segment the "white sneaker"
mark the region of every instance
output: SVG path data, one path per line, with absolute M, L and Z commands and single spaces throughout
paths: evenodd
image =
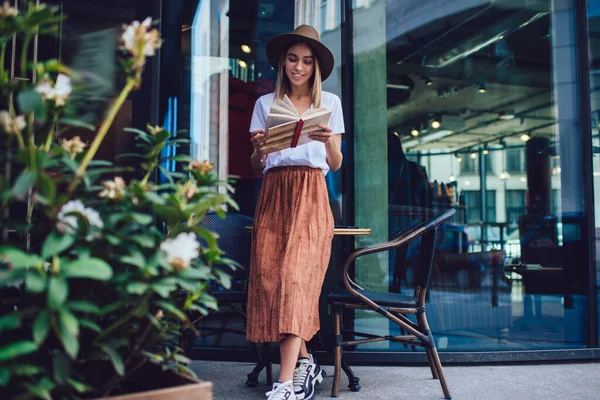
M 281 382 L 274 382 L 272 390 L 266 393 L 267 400 L 298 400 L 294 392 L 294 386 L 293 381 L 289 381 Z
M 293 381 L 296 398 L 300 400 L 308 400 L 313 398 L 315 391 L 315 386 L 323 381 L 324 372 L 318 364 L 314 360 L 312 356 L 308 358 L 300 358 L 296 367 Z

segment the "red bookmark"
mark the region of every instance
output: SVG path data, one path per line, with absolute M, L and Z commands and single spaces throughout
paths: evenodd
M 303 128 L 304 122 L 302 119 L 300 119 L 296 127 L 294 136 L 293 137 L 290 147 L 293 148 L 297 147 L 298 142 L 300 137 L 301 132 Z

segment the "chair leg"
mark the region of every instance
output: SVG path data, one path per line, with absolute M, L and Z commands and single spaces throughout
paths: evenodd
M 270 343 L 265 343 L 264 354 L 264 358 L 266 361 L 266 370 L 267 384 L 272 386 L 273 382 L 272 363 Z
M 341 311 L 336 306 L 334 313 L 335 346 L 334 355 L 334 377 L 331 396 L 336 398 L 339 394 L 339 387 L 341 370 L 342 356 L 342 351 L 341 344 L 342 340 L 341 327 Z
M 452 399 L 452 397 L 449 391 L 445 377 L 443 373 L 441 361 L 437 352 L 437 350 L 435 346 L 430 349 L 433 357 L 436 369 L 437 369 L 440 383 L 441 384 L 445 399 Z
M 429 327 L 425 312 L 417 313 L 417 320 L 420 330 L 431 338 L 431 347 L 425 347 L 428 358 L 431 371 L 434 379 L 439 379 L 444 395 L 445 399 L 452 399 L 443 372 L 441 361 L 439 355 L 435 346 L 435 342 Z

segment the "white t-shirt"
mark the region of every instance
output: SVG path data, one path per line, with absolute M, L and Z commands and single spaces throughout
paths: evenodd
M 290 148 L 271 153 L 267 156 L 266 165 L 263 174 L 273 167 L 292 166 L 308 166 L 314 168 L 320 168 L 325 176 L 329 170 L 329 167 L 326 160 L 326 155 L 325 144 L 317 141 L 313 141 L 295 148 Z M 332 129 L 332 134 L 343 134 L 345 129 L 344 125 L 341 102 L 338 96 L 328 92 L 322 91 L 322 107 L 332 111 L 328 126 Z M 255 105 L 250 126 L 250 132 L 261 129 L 266 131 L 266 127 L 267 117 L 270 109 L 275 100 L 275 93 L 260 96 Z

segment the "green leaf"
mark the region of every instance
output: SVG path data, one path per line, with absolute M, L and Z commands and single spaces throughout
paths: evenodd
M 67 382 L 68 384 L 79 393 L 85 393 L 91 390 L 93 388 L 92 387 L 84 383 L 75 380 L 68 377 Z
M 32 376 L 44 372 L 44 370 L 40 367 L 36 365 L 28 364 L 20 364 L 13 367 L 10 370 L 10 371 L 12 375 L 21 376 Z
M 17 341 L 0 348 L 0 361 L 4 361 L 16 358 L 25 355 L 29 354 L 37 350 L 38 346 L 34 342 L 27 340 Z
M 108 280 L 113 276 L 113 272 L 111 266 L 103 260 L 98 258 L 87 258 L 83 259 L 79 259 L 62 266 L 61 270 L 64 276 L 71 278 L 86 278 L 98 280 Z
M 177 286 L 168 284 L 155 283 L 151 285 L 152 290 L 157 293 L 162 297 L 164 298 L 168 298 L 173 291 L 177 290 Z
M 176 354 L 175 353 L 174 358 L 176 361 L 187 365 L 187 364 L 191 363 L 191 359 L 181 354 Z
M 5 330 L 10 330 L 15 329 L 19 327 L 21 322 L 21 314 L 18 312 L 14 312 L 1 317 L 0 318 L 0 332 L 4 331 Z
M 61 307 L 65 302 L 68 296 L 69 289 L 67 281 L 61 277 L 54 276 L 49 279 L 48 294 L 48 304 L 51 309 L 57 309 Z
M 28 383 L 24 383 L 23 385 L 30 393 L 35 395 L 44 399 L 51 400 L 50 392 L 54 389 L 56 385 L 48 378 L 44 376 L 39 382 L 34 384 Z
M 76 336 L 70 333 L 66 326 L 64 324 L 60 324 L 60 331 L 57 333 L 65 350 L 71 357 L 72 359 L 76 358 L 79 351 L 79 342 Z
M 146 261 L 142 253 L 138 251 L 134 251 L 134 252 L 126 256 L 121 257 L 121 262 L 142 268 L 146 265 Z
M 10 381 L 11 376 L 9 370 L 6 368 L 0 368 L 0 387 L 3 387 L 7 385 Z
M 70 126 L 87 129 L 87 130 L 94 131 L 96 130 L 95 126 L 76 119 L 65 118 L 61 118 L 60 120 L 60 124 Z
M 79 332 L 79 322 L 77 318 L 69 311 L 63 308 L 59 311 L 61 331 L 67 331 L 74 336 L 78 336 Z
M 95 304 L 91 302 L 85 301 L 71 301 L 66 304 L 66 307 L 74 311 L 77 311 L 85 313 L 96 314 L 101 314 L 100 308 Z
M 106 315 L 126 305 L 124 302 L 120 301 L 116 301 L 116 302 L 111 303 L 101 308 L 101 315 Z
M 25 278 L 26 290 L 32 293 L 40 293 L 44 291 L 46 287 L 46 276 L 40 275 L 38 271 L 33 271 L 26 274 Z
M 181 310 L 172 304 L 168 302 L 164 301 L 157 301 L 156 303 L 158 306 L 163 308 L 180 319 L 180 320 L 184 321 L 188 319 L 187 315 Z
M 208 280 L 211 276 L 211 269 L 207 266 L 202 266 L 200 267 L 191 267 L 186 269 L 179 272 L 180 277 L 187 279 L 196 280 Z
M 68 379 L 71 372 L 71 362 L 68 357 L 67 357 L 62 353 L 58 352 L 53 355 L 53 370 L 54 380 L 60 385 L 65 385 Z
M 131 282 L 126 286 L 126 290 L 128 293 L 135 294 L 143 294 L 148 290 L 149 286 L 147 283 L 141 282 Z
M 60 234 L 54 231 L 49 234 L 42 247 L 42 251 L 41 255 L 43 259 L 47 259 L 55 255 L 59 254 L 67 249 L 72 246 L 75 241 L 75 236 L 68 234 Z
M 133 235 L 129 238 L 140 246 L 146 248 L 153 248 L 157 247 L 156 244 L 155 240 L 153 236 L 148 234 L 140 234 L 136 235 Z
M 131 218 L 136 222 L 141 225 L 147 225 L 153 222 L 154 219 L 152 215 L 137 213 L 131 213 Z
M 157 193 L 150 191 L 145 194 L 145 197 L 150 201 L 155 204 L 156 204 L 160 205 L 165 204 L 165 199 Z
M 33 326 L 33 337 L 35 342 L 40 345 L 44 342 L 48 334 L 50 327 L 50 316 L 48 310 L 42 310 L 38 315 L 35 320 Z
M 118 237 L 114 235 L 109 234 L 105 234 L 104 237 L 106 240 L 106 241 L 110 243 L 111 245 L 116 246 L 120 245 L 122 242 L 122 240 Z
M 197 377 L 195 372 L 186 366 L 182 364 L 178 364 L 177 366 L 180 373 L 196 378 Z
M 121 356 L 116 349 L 108 345 L 100 345 L 101 349 L 107 354 L 115 370 L 120 376 L 124 376 L 125 370 L 123 360 Z
M 96 332 L 100 333 L 102 330 L 100 326 L 94 322 L 89 320 L 84 319 L 80 319 L 82 320 L 79 320 L 80 325 Z
M 0 246 L 0 262 L 7 262 L 11 263 L 13 268 L 22 268 L 31 267 L 39 265 L 44 261 L 37 256 L 37 255 L 26 253 L 16 248 L 8 246 Z
M 24 90 L 18 93 L 17 100 L 21 114 L 22 113 L 34 112 L 35 120 L 42 123 L 46 121 L 46 114 L 42 98 L 40 94 L 36 90 L 32 89 L 27 89 L 29 90 Z

